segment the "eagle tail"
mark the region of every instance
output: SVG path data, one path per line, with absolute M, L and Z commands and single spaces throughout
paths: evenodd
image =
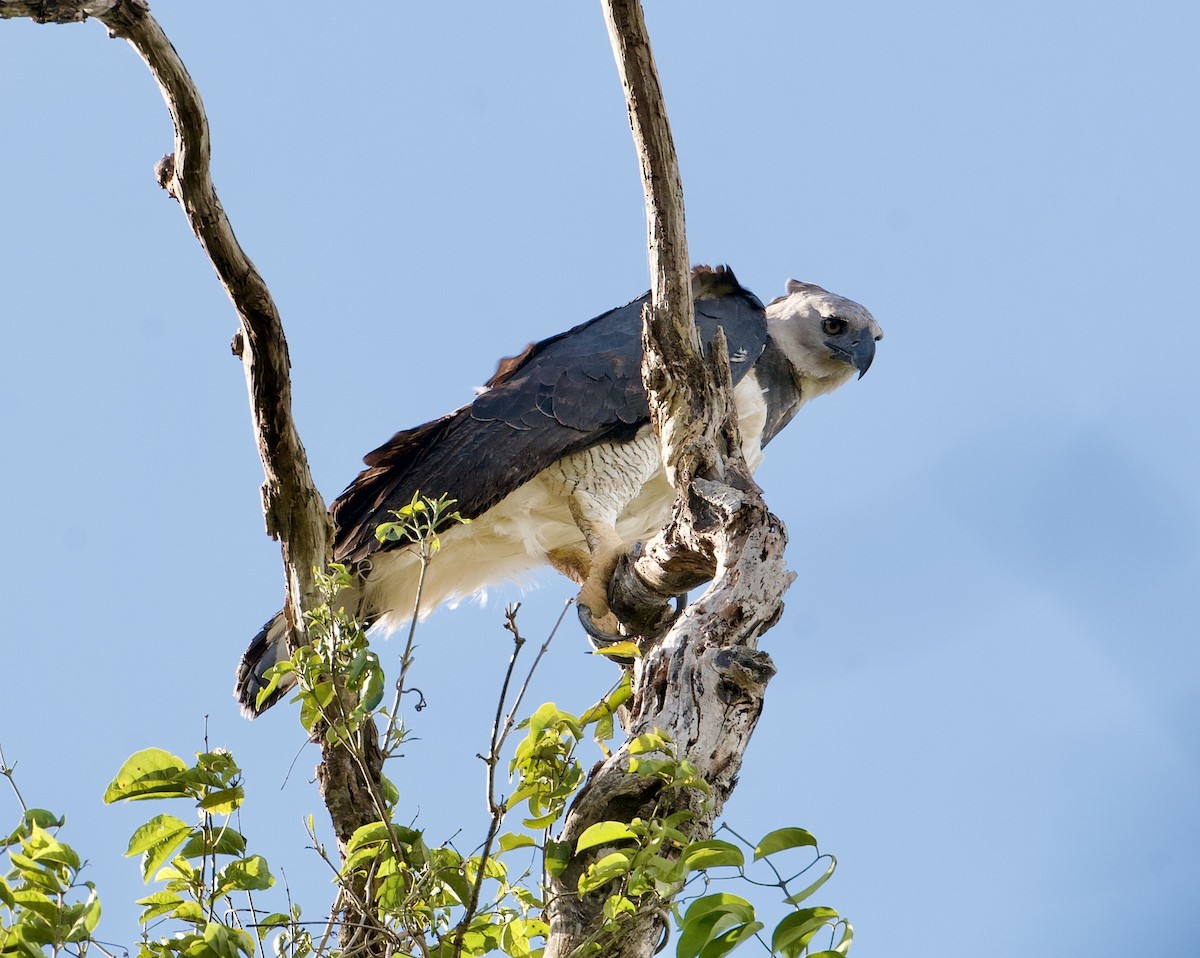
M 235 695 L 245 716 L 253 719 L 280 700 L 287 692 L 294 682 L 286 678 L 261 705 L 257 703 L 258 694 L 267 684 L 266 673 L 281 659 L 286 657 L 288 652 L 286 619 L 282 611 L 271 618 L 253 638 L 239 664 L 235 682 Z

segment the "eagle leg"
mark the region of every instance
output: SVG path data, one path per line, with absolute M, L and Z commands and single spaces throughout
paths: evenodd
M 620 622 L 610 610 L 607 597 L 609 584 L 618 561 L 626 548 L 613 529 L 591 551 L 590 568 L 579 592 L 578 603 L 581 610 L 586 607 L 589 612 L 591 624 L 603 634 L 616 637 L 613 641 L 621 641 L 624 637 L 619 633 Z M 597 633 L 588 631 L 595 638 Z
M 642 552 L 644 543 L 636 542 L 627 549 L 613 529 L 603 545 L 585 532 L 590 544 L 596 546 L 592 558 L 592 569 L 580 591 L 577 610 L 580 622 L 595 648 L 602 649 L 626 640 L 632 635 L 652 639 L 664 634 L 687 606 L 687 593 L 676 596 L 674 611 L 662 596 L 645 586 L 623 594 L 620 608 L 614 606 L 611 592 L 614 578 L 621 563 L 632 563 Z M 598 621 L 594 613 L 600 602 L 607 613 L 603 621 Z M 632 576 L 633 583 L 640 583 L 640 578 Z M 596 598 L 596 590 L 602 590 L 600 598 Z
M 582 549 L 563 548 L 550 551 L 546 557 L 551 566 L 558 572 L 587 589 L 589 599 L 585 599 L 583 588 L 576 600 L 577 614 L 581 624 L 595 647 L 601 648 L 626 639 L 619 631 L 609 632 L 596 623 L 593 617 L 592 604 L 597 583 L 589 577 L 592 564 L 591 556 Z M 619 627 L 616 617 L 609 611 L 606 603 L 601 607 L 606 610 L 601 620 L 607 625 Z M 601 582 L 600 587 L 604 588 L 607 582 Z
M 573 520 L 585 539 L 587 550 L 586 558 L 577 550 L 560 550 L 550 558 L 557 565 L 561 563 L 570 577 L 581 583 L 577 602 L 583 622 L 582 609 L 587 608 L 589 616 L 584 628 L 596 638 L 593 628 L 600 630 L 600 635 L 616 636 L 620 640 L 618 619 L 610 612 L 607 596 L 609 584 L 618 561 L 626 548 L 616 529 L 616 517 L 631 495 L 601 496 L 589 484 L 577 483 L 567 496 L 568 504 Z M 580 579 L 571 573 L 584 573 Z
M 581 586 L 586 580 L 590 566 L 590 557 L 584 549 L 566 547 L 549 551 L 546 555 L 547 560 L 553 569 Z

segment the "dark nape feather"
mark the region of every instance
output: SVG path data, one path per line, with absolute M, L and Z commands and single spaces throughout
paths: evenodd
M 391 511 L 403 507 L 418 492 L 429 497 L 450 496 L 463 517 L 475 518 L 560 458 L 602 442 L 628 440 L 650 419 L 641 373 L 642 312 L 650 293 L 571 329 L 525 348 L 519 355 L 503 360 L 483 391 L 472 403 L 447 416 L 399 433 L 364 459 L 368 466 L 331 506 L 335 525 L 334 560 L 349 563 L 402 543 L 379 543 L 373 535 L 377 526 L 392 519 Z M 697 267 L 693 272 L 696 318 L 702 344 L 710 345 L 718 325 L 725 330 L 735 384 L 754 363 L 766 344 L 766 322 L 761 301 L 740 286 L 728 267 Z

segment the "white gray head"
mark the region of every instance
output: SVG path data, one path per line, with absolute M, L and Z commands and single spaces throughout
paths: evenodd
M 786 285 L 787 294 L 767 304 L 768 334 L 782 349 L 792 366 L 804 400 L 832 391 L 847 382 L 857 373 L 859 379 L 868 370 L 875 356 L 875 343 L 883 338 L 883 331 L 869 312 L 861 305 L 817 286 L 789 279 Z

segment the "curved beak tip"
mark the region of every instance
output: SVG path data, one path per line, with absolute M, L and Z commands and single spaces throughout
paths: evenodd
M 859 370 L 858 380 L 864 376 L 872 364 L 875 356 L 875 340 L 869 337 L 855 345 L 851 351 L 852 362 L 855 368 Z
M 861 379 L 865 374 L 872 364 L 875 356 L 876 346 L 875 339 L 869 337 L 860 340 L 840 343 L 834 340 L 827 340 L 825 344 L 830 349 L 833 356 L 857 369 L 859 373 L 857 378 Z

